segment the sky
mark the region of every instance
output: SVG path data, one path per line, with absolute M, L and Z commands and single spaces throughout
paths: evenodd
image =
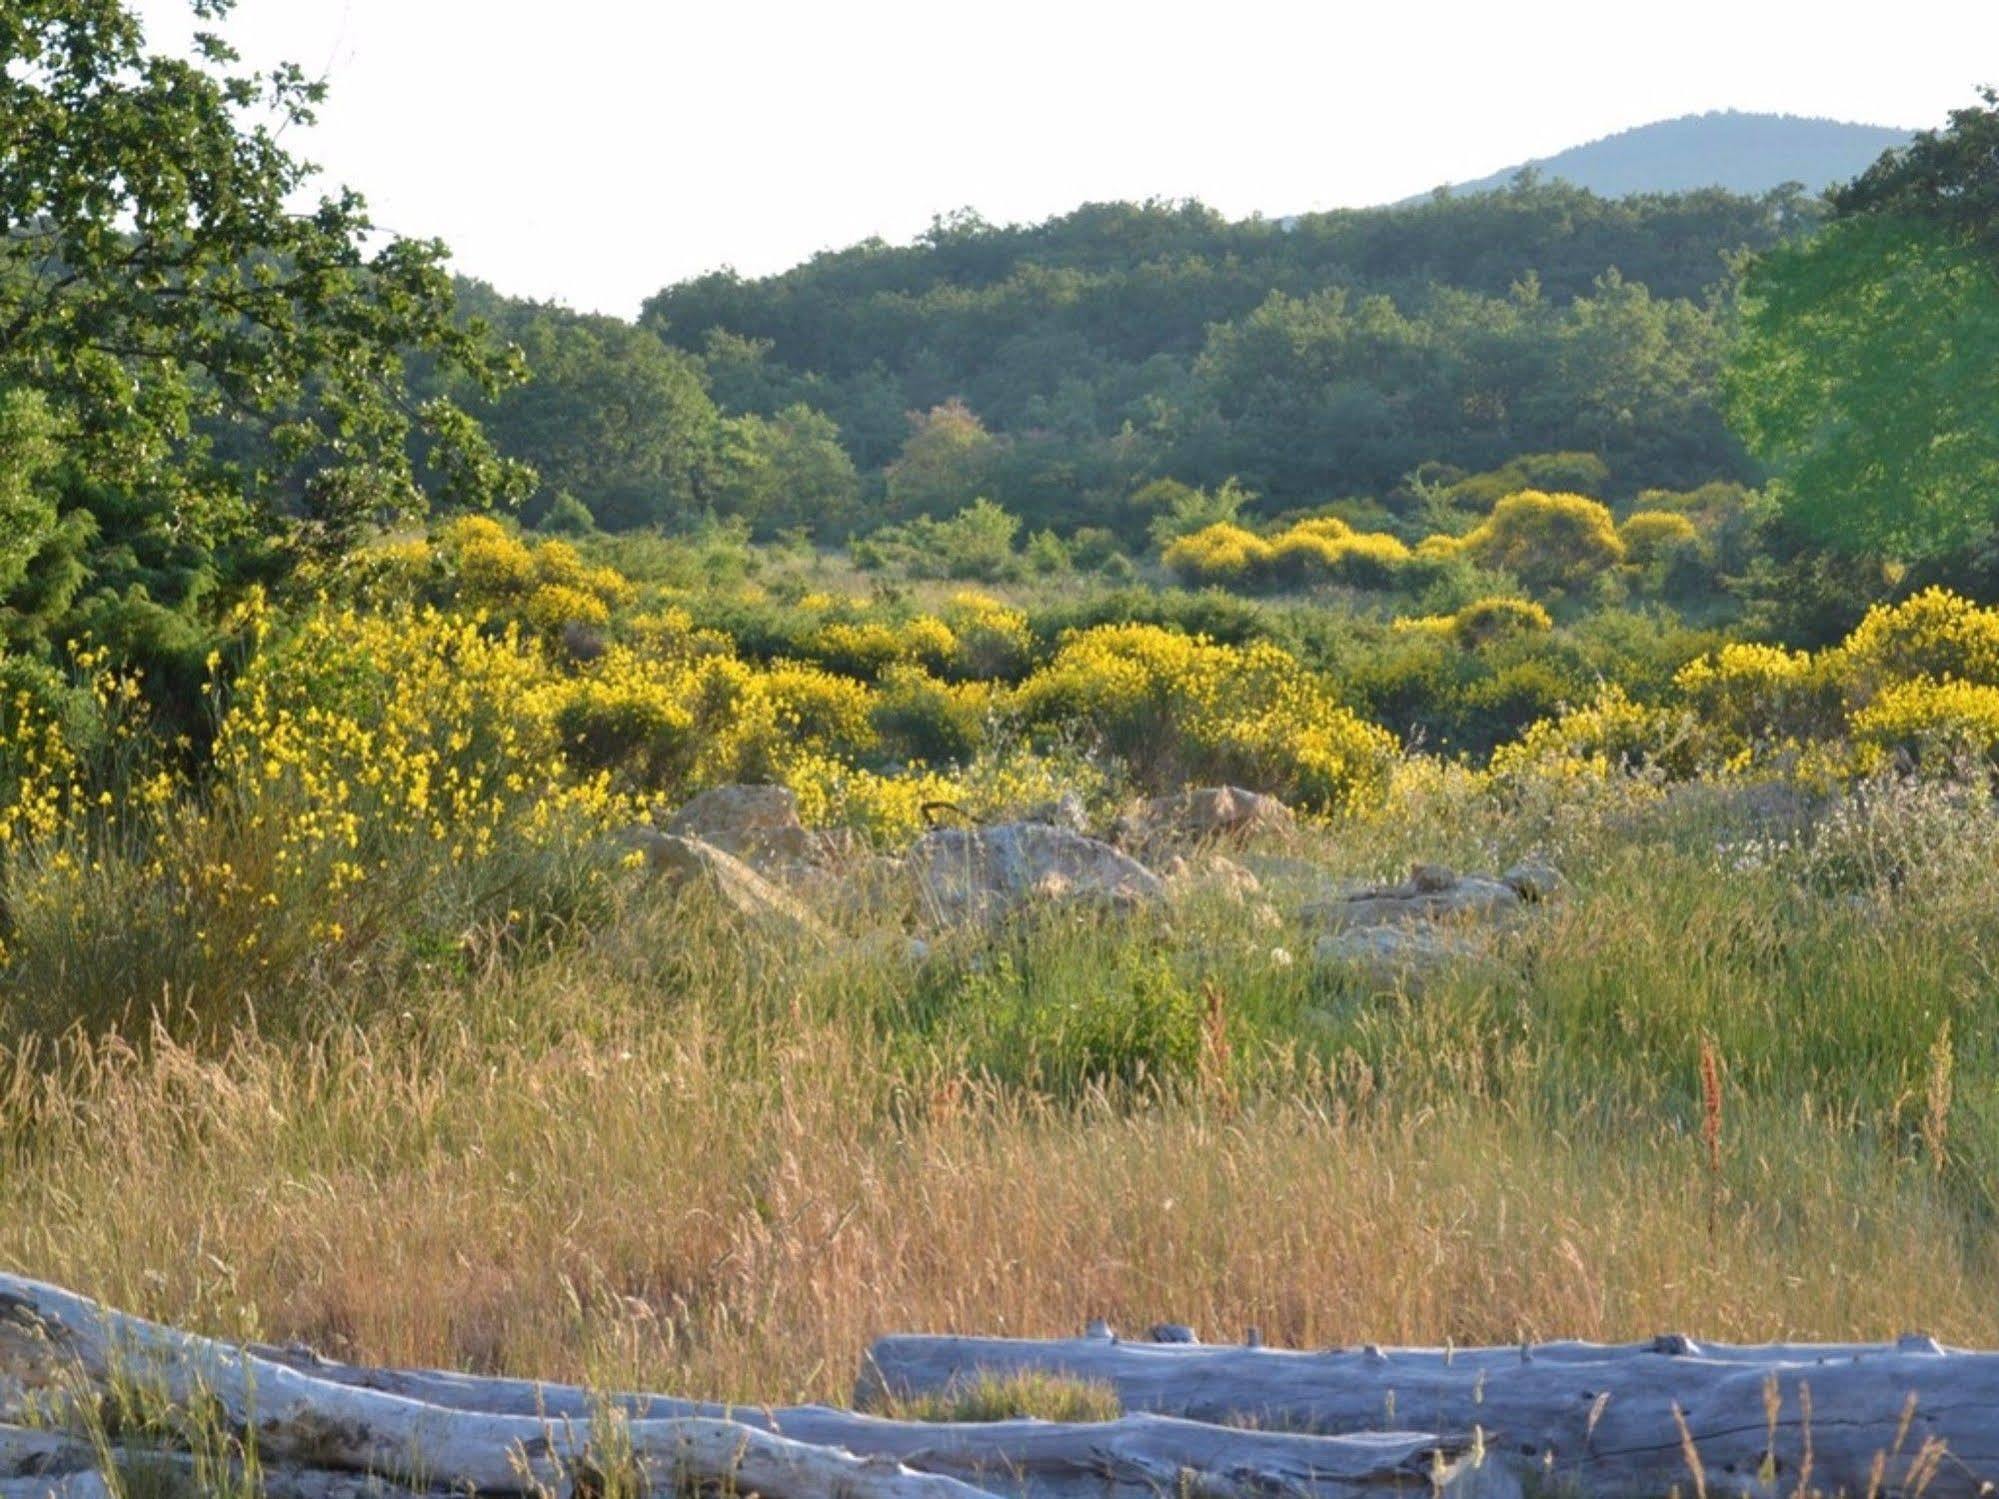
M 1990 0 L 1905 0 L 1891 7 L 1840 0 L 1633 0 L 1319 3 L 1026 0 L 980 4 L 862 0 L 242 0 L 224 31 L 254 64 L 293 59 L 333 88 L 317 128 L 292 147 L 367 196 L 379 223 L 399 233 L 444 238 L 459 269 L 512 293 L 630 317 L 661 286 L 725 266 L 760 275 L 872 236 L 907 242 L 939 215 L 969 206 L 994 222 L 1031 221 L 1105 198 L 1195 197 L 1236 218 L 1389 202 L 1650 121 L 1720 107 L 1787 112 L 1914 128 L 1935 125 L 1999 75 L 1999 5 Z M 186 0 L 135 0 L 157 46 L 179 48 L 191 29 Z

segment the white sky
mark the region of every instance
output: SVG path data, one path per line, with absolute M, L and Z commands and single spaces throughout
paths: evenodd
M 296 148 L 366 195 L 384 226 L 447 240 L 461 269 L 512 293 L 629 315 L 662 284 L 726 264 L 761 274 L 872 235 L 907 241 L 938 213 L 969 205 L 995 221 L 1030 220 L 1106 198 L 1198 197 L 1234 217 L 1390 201 L 1651 120 L 1713 108 L 1773 110 L 1903 126 L 1933 125 L 1999 74 L 1999 5 L 1990 0 L 1905 0 L 1889 8 L 1843 0 L 1486 0 L 1295 4 L 1096 0 L 710 0 L 242 0 L 226 31 L 253 62 L 294 59 L 333 84 L 320 126 Z M 176 45 L 188 30 L 185 0 L 136 0 L 158 44 Z

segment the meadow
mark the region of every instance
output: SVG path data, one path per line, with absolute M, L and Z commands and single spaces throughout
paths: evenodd
M 1303 1345 L 1645 1335 L 1999 1338 L 1987 1287 L 1998 1255 L 1999 1089 L 1991 973 L 1999 819 L 1985 782 L 1999 698 L 1999 614 L 1938 590 L 1873 612 L 1844 642 L 1814 654 L 1734 643 L 1535 723 L 1480 762 L 1403 743 L 1347 705 L 1338 681 L 1267 638 L 1229 644 L 1164 623 L 1044 626 L 1075 601 L 916 585 L 896 596 L 818 593 L 767 557 L 765 578 L 676 585 L 662 547 L 574 546 L 467 519 L 374 548 L 304 605 L 244 610 L 201 738 L 158 721 L 140 684 L 86 653 L 59 694 L 18 692 L 5 831 L 0 1257 L 112 1302 L 182 1324 L 380 1362 L 445 1365 L 767 1402 L 846 1398 L 865 1342 L 894 1328 L 1066 1333 L 1095 1317 Z M 893 855 L 936 814 L 998 822 L 1071 791 L 1100 831 L 1142 792 L 1234 778 L 1283 791 L 1302 823 L 1230 852 L 1263 875 L 1251 902 L 1205 886 L 1128 915 L 1055 903 L 900 944 L 906 914 L 862 900 L 831 907 L 831 941 L 763 930 L 702 893 L 649 879 L 618 835 L 707 785 L 787 781 L 807 821 Z M 1319 959 L 1292 914 L 1309 895 L 1432 861 L 1488 870 L 1529 855 L 1557 865 L 1568 887 L 1537 919 L 1478 956 L 1393 976 Z M 1506 629 L 1460 636 L 1418 626 L 1456 652 L 1515 648 Z M 817 657 L 761 656 L 750 643 L 791 632 Z

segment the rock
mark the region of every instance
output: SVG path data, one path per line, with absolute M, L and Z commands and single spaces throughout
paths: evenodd
M 1484 876 L 1458 876 L 1445 886 L 1436 881 L 1434 867 L 1423 867 L 1428 878 L 1411 880 L 1398 886 L 1376 887 L 1309 904 L 1300 913 L 1308 924 L 1334 931 L 1438 922 L 1498 924 L 1517 914 L 1524 903 L 1521 894 L 1508 884 Z
M 1358 928 L 1320 935 L 1315 944 L 1314 955 L 1320 963 L 1356 965 L 1377 979 L 1388 980 L 1416 971 L 1480 955 L 1484 947 L 1470 934 L 1424 925 L 1393 925 Z
M 824 836 L 804 827 L 798 816 L 796 797 L 789 788 L 779 785 L 728 784 L 702 792 L 675 811 L 666 824 L 666 833 L 696 840 L 735 857 L 766 873 L 781 865 L 811 865 L 825 861 L 830 847 Z
M 1021 812 L 1017 821 L 1040 823 L 1080 833 L 1087 831 L 1088 821 L 1087 809 L 1081 797 L 1073 791 L 1068 791 L 1055 798 L 1034 805 Z
M 1190 789 L 1177 794 L 1148 799 L 1119 820 L 1118 841 L 1131 847 L 1172 840 L 1192 842 L 1238 841 L 1262 834 L 1284 834 L 1295 830 L 1295 818 L 1290 808 L 1277 798 L 1240 787 L 1222 786 Z
M 1538 903 L 1550 900 L 1559 894 L 1565 883 L 1562 874 L 1550 865 L 1536 861 L 1524 861 L 1511 867 L 1500 876 L 1502 882 L 1513 889 L 1525 902 Z
M 1413 865 L 1408 883 L 1418 892 L 1428 894 L 1445 892 L 1453 888 L 1458 882 L 1458 875 L 1446 866 L 1435 864 L 1420 864 Z
M 676 887 L 698 886 L 707 889 L 739 917 L 795 936 L 827 941 L 832 933 L 809 909 L 731 854 L 697 839 L 661 832 L 648 826 L 632 829 L 630 839 L 643 852 L 648 870 Z
M 1206 895 L 1218 896 L 1234 904 L 1242 905 L 1261 893 L 1261 883 L 1253 872 L 1238 862 L 1210 851 L 1190 859 L 1175 854 L 1159 869 L 1171 894 L 1178 898 Z
M 1198 1344 L 1199 1340 L 1193 1328 L 1187 1324 L 1171 1323 L 1161 1323 L 1153 1325 L 1149 1332 L 1150 1340 L 1155 1343 L 1182 1344 Z
M 1492 937 L 1521 920 L 1528 904 L 1550 898 L 1560 889 L 1561 875 L 1547 865 L 1521 864 L 1499 879 L 1478 875 L 1460 875 L 1440 865 L 1418 864 L 1400 884 L 1355 890 L 1309 904 L 1299 913 L 1306 924 L 1322 929 L 1314 950 L 1321 962 L 1357 965 L 1384 979 L 1485 952 Z
M 929 911 L 944 922 L 992 922 L 1033 901 L 1126 908 L 1162 901 L 1166 886 L 1151 870 L 1110 845 L 1075 832 L 1041 823 L 1015 822 L 984 828 L 941 828 L 926 834 L 911 848 L 906 861 Z

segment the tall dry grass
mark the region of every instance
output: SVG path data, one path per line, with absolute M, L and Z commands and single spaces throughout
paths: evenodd
M 868 1339 L 897 1328 L 1064 1333 L 1099 1315 L 1133 1328 L 1164 1319 L 1285 1344 L 1635 1336 L 1672 1328 L 1711 1338 L 1885 1336 L 1916 1327 L 1959 1342 L 1999 1342 L 1995 1026 L 1999 997 L 1986 964 L 1999 914 L 1970 822 L 1958 868 L 1923 841 L 1925 867 L 1855 884 L 1838 849 L 1766 839 L 1752 847 L 1706 808 L 1646 803 L 1526 822 L 1522 810 L 1326 833 L 1304 855 L 1333 870 L 1393 864 L 1415 844 L 1471 863 L 1552 844 L 1576 877 L 1572 895 L 1503 956 L 1407 991 L 1355 983 L 1270 954 L 1298 936 L 1198 902 L 1157 925 L 1050 921 L 989 943 L 945 944 L 920 968 L 875 951 L 804 952 L 643 890 L 590 933 L 526 954 L 476 940 L 429 981 L 208 1037 L 20 1038 L 0 1065 L 0 1261 L 151 1314 L 229 1334 L 304 1340 L 345 1359 L 453 1365 L 755 1401 L 844 1398 Z

